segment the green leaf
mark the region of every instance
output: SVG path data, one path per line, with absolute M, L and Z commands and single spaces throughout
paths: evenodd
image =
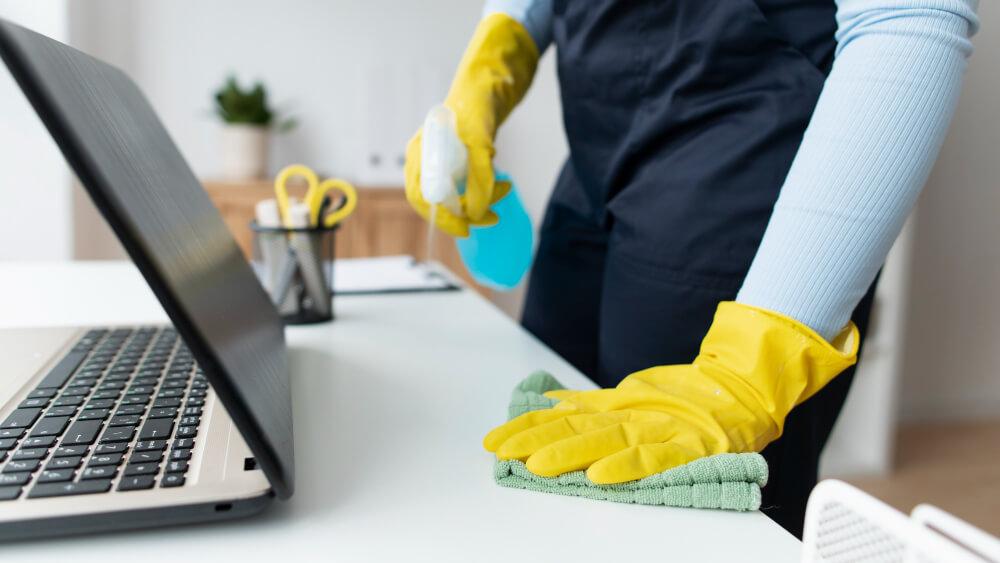
M 249 90 L 243 90 L 234 75 L 229 75 L 225 81 L 222 87 L 216 91 L 214 97 L 216 108 L 216 113 L 224 122 L 268 126 L 275 120 L 275 113 L 268 105 L 266 87 L 260 82 L 256 82 Z

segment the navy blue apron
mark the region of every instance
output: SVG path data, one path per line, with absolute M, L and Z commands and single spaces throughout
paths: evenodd
M 793 160 L 834 57 L 835 0 L 554 0 L 554 28 L 564 121 L 571 152 L 557 182 L 545 216 L 523 315 L 523 325 L 599 384 L 609 388 L 634 371 L 658 365 L 692 362 L 719 302 L 735 298 L 758 247 L 781 186 Z M 816 481 L 818 458 L 846 395 L 854 372 L 850 370 L 793 412 L 786 424 L 785 435 L 765 450 L 772 475 L 764 493 L 764 511 L 791 532 L 800 536 L 806 499 Z M 853 317 L 864 335 L 873 289 L 860 304 Z

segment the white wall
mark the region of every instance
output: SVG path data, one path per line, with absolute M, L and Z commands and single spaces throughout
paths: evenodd
M 219 123 L 211 114 L 213 90 L 233 71 L 243 80 L 260 79 L 268 85 L 273 101 L 300 120 L 299 128 L 275 139 L 272 172 L 291 161 L 304 162 L 327 173 L 366 183 L 402 183 L 385 182 L 365 171 L 369 153 L 378 151 L 385 161 L 395 162 L 430 106 L 444 98 L 453 71 L 480 16 L 481 2 L 462 0 L 430 0 L 417 3 L 376 0 L 275 2 L 266 0 L 149 0 L 142 3 L 92 0 L 74 10 L 73 43 L 82 49 L 124 68 L 140 84 L 197 174 L 208 179 L 219 174 Z M 496 164 L 512 174 L 537 225 L 567 149 L 562 128 L 553 52 L 544 56 L 530 93 L 501 130 Z M 498 304 L 512 315 L 518 315 L 523 289 L 497 297 Z M 96 232 L 92 211 L 80 213 L 84 232 Z M 95 235 L 105 247 L 109 238 L 105 231 Z
M 400 158 L 406 141 L 420 123 L 427 109 L 445 96 L 452 72 L 480 15 L 480 3 L 457 0 L 435 0 L 416 3 L 379 0 L 273 2 L 268 0 L 155 0 L 138 3 L 108 2 L 89 3 L 83 18 L 89 18 L 89 38 L 79 38 L 80 47 L 124 67 L 142 87 L 196 172 L 206 178 L 218 175 L 218 122 L 212 114 L 212 93 L 232 71 L 244 81 L 260 78 L 269 88 L 273 102 L 301 121 L 296 130 L 275 140 L 272 171 L 293 160 L 354 180 L 362 176 L 369 141 L 395 137 L 396 153 L 388 158 Z M 554 72 L 548 63 L 527 103 L 515 115 L 500 142 L 517 157 L 506 161 L 521 184 L 541 186 L 527 198 L 540 208 L 565 148 L 558 113 Z M 129 41 L 108 41 L 107 37 L 129 35 Z
M 462 0 L 429 0 L 417 3 L 369 0 L 271 2 L 264 0 L 148 0 L 141 2 L 91 0 L 70 4 L 73 44 L 122 66 L 136 77 L 198 173 L 207 177 L 218 173 L 217 122 L 210 116 L 211 92 L 231 70 L 246 78 L 262 78 L 270 85 L 275 100 L 303 120 L 299 130 L 277 140 L 274 166 L 298 159 L 330 173 L 356 179 L 361 172 L 373 123 L 389 137 L 405 137 L 420 121 L 424 107 L 444 93 L 448 79 L 477 20 L 481 2 Z M 983 1 L 979 9 L 983 20 L 958 113 L 915 219 L 901 408 L 906 419 L 994 416 L 1000 411 L 1000 297 L 995 289 L 1000 286 L 1000 59 L 1000 4 Z M 24 220 L 44 210 L 52 217 L 67 217 L 65 201 L 44 203 L 23 185 L 45 194 L 65 194 L 65 173 L 57 153 L 28 106 L 0 72 L 1 140 L 15 152 L 0 153 L 0 165 L 9 184 L 0 222 L 3 241 L 23 240 Z M 547 53 L 529 97 L 500 131 L 497 164 L 512 172 L 537 223 L 565 151 L 552 53 Z M 1 12 L 42 18 L 34 25 L 58 37 L 65 33 L 65 2 L 24 2 L 0 0 Z M 0 257 L 34 256 L 57 257 L 66 252 L 66 234 L 57 225 L 29 251 L 8 241 L 0 247 Z M 53 177 L 32 177 L 27 162 L 48 162 L 40 171 Z M 518 309 L 519 293 L 503 300 L 507 311 Z M 381 119 L 374 107 L 391 106 Z
M 1000 2 L 980 2 L 981 30 L 974 39 L 975 53 L 971 59 L 956 117 L 917 211 L 908 343 L 902 392 L 902 414 L 905 420 L 980 417 L 1000 417 L 1000 58 Z
M 2 197 L 0 208 L 0 260 L 44 260 L 67 259 L 71 257 L 70 174 L 58 149 L 8 71 L 3 66 L 0 71 L 0 182 Z M 65 41 L 68 33 L 67 0 L 28 2 L 21 0 L 0 0 L 0 17 Z

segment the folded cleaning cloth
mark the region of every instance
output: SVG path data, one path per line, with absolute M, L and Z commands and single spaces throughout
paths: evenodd
M 538 476 L 528 471 L 524 463 L 518 460 L 497 460 L 494 473 L 496 481 L 500 486 L 624 503 L 749 511 L 759 509 L 761 502 L 761 489 L 767 482 L 768 468 L 763 456 L 756 453 L 726 453 L 703 458 L 675 468 L 635 481 L 610 485 L 598 485 L 587 479 L 584 471 L 576 471 L 549 478 Z M 542 371 L 534 373 L 517 385 L 512 393 L 508 414 L 509 419 L 524 413 L 553 406 L 557 401 L 543 396 L 544 392 L 565 388 L 551 375 Z

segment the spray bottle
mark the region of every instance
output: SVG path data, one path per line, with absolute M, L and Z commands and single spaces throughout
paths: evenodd
M 496 179 L 511 181 L 512 187 L 509 193 L 490 208 L 500 217 L 499 224 L 487 227 L 470 226 L 470 237 L 456 240 L 459 252 L 467 268 L 477 282 L 500 291 L 511 290 L 519 283 L 531 265 L 533 241 L 533 228 L 512 180 L 507 174 L 498 173 Z M 467 151 L 457 134 L 456 120 L 452 111 L 442 104 L 431 109 L 424 122 L 422 137 L 421 172 L 421 189 L 424 199 L 431 204 L 430 230 L 433 230 L 436 206 L 441 205 L 455 215 L 463 216 L 459 195 L 464 192 L 467 169 Z

